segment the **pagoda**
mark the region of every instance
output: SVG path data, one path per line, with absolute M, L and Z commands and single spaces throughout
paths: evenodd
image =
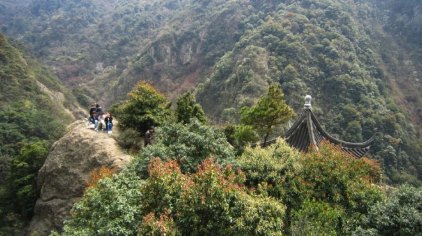
M 307 152 L 311 148 L 315 148 L 318 152 L 320 143 L 325 140 L 335 145 L 340 146 L 342 150 L 358 158 L 364 156 L 366 152 L 368 152 L 373 141 L 374 141 L 374 137 L 362 143 L 354 143 L 343 141 L 333 137 L 324 130 L 315 116 L 312 111 L 311 101 L 312 99 L 311 95 L 306 95 L 305 100 L 304 110 L 299 117 L 294 123 L 291 128 L 287 131 L 284 137 L 287 143 L 291 146 L 303 152 Z

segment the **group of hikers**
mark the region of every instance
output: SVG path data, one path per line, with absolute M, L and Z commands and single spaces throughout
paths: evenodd
M 89 112 L 89 116 L 87 124 L 88 129 L 89 128 L 91 123 L 94 127 L 95 131 L 105 131 L 109 134 L 112 134 L 113 120 L 113 118 L 110 112 L 104 113 L 102 107 L 98 104 L 96 103 L 91 105 Z M 144 146 L 147 146 L 152 144 L 154 137 L 154 130 L 155 132 L 154 126 L 152 126 L 145 132 L 144 137 Z
M 90 108 L 89 113 L 90 114 L 88 120 L 87 127 L 89 127 L 90 123 L 94 125 L 95 132 L 96 131 L 105 131 L 109 134 L 112 134 L 113 120 L 113 118 L 110 112 L 107 112 L 105 115 L 102 108 L 99 104 L 95 103 L 97 104 L 92 104 Z

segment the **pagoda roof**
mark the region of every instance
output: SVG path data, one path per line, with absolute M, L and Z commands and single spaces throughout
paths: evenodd
M 369 150 L 371 145 L 375 138 L 373 137 L 366 141 L 361 143 L 355 143 L 343 141 L 333 137 L 324 130 L 315 116 L 312 111 L 311 102 L 312 97 L 308 94 L 305 98 L 305 106 L 303 111 L 301 114 L 284 136 L 285 140 L 291 146 L 303 152 L 308 152 L 310 148 L 315 148 L 317 151 L 321 142 L 325 140 L 335 145 L 340 146 L 342 150 L 358 158 L 364 156 Z

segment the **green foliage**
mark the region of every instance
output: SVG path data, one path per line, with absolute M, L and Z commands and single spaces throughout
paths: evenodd
M 277 139 L 276 143 L 265 148 L 257 147 L 255 148 L 247 147 L 242 155 L 235 161 L 236 165 L 242 169 L 246 175 L 246 186 L 257 188 L 269 195 L 284 200 L 282 201 L 290 207 L 292 206 L 292 201 L 299 201 L 297 192 L 298 188 L 296 180 L 302 168 L 300 161 L 300 153 L 289 147 L 287 143 L 280 139 Z
M 140 78 L 151 81 L 172 95 L 203 82 L 198 99 L 215 121 L 237 121 L 239 108 L 253 105 L 271 83 L 277 82 L 282 85 L 287 103 L 296 109 L 301 108 L 303 95 L 311 92 L 317 100 L 315 108 L 329 132 L 349 141 L 361 141 L 370 137 L 376 128 L 380 133 L 371 150 L 373 157 L 381 162 L 390 183 L 410 182 L 415 185 L 421 184 L 421 157 L 420 127 L 410 125 L 410 116 L 393 99 L 405 104 L 413 102 L 407 90 L 397 91 L 389 86 L 409 82 L 410 86 L 416 85 L 419 61 L 393 55 L 393 61 L 387 61 L 391 49 L 386 42 L 401 44 L 404 53 L 420 54 L 420 1 L 347 1 L 343 0 L 269 1 L 192 1 L 188 0 L 174 1 L 129 1 L 105 4 L 101 1 L 66 1 L 45 0 L 32 2 L 27 10 L 17 11 L 8 25 L 1 29 L 20 37 L 41 57 L 55 67 L 62 78 L 71 78 L 72 83 L 87 83 L 98 95 L 110 90 L 105 99 L 116 102 L 121 94 L 126 94 Z M 351 214 L 363 214 L 378 197 L 378 191 L 367 183 L 378 179 L 378 172 L 359 162 L 343 162 L 341 158 L 314 158 L 299 160 L 302 171 L 291 171 L 295 177 L 284 178 L 283 171 L 268 171 L 277 181 L 257 178 L 256 182 L 247 182 L 261 193 L 282 199 L 288 205 L 287 216 L 293 207 L 298 214 L 306 216 L 314 213 L 309 205 L 301 208 L 303 200 L 319 209 L 326 207 L 330 215 L 315 212 L 330 221 L 343 210 L 348 217 L 341 218 L 347 225 Z M 54 109 L 33 80 L 42 70 L 32 73 L 26 65 L 34 65 L 27 58 L 4 47 L 6 40 L 0 35 L 0 95 L 1 117 L 12 117 L 14 121 L 1 122 L 1 157 L 6 166 L 1 173 L 9 172 L 12 161 L 24 144 L 34 141 L 27 136 L 27 132 L 37 138 L 56 137 L 61 128 L 53 135 L 42 130 L 54 130 L 57 125 L 41 123 L 42 129 L 38 130 L 34 124 L 49 119 L 47 111 L 58 115 L 61 109 Z M 202 150 L 206 139 L 198 138 L 195 144 L 182 140 L 190 145 L 174 145 L 171 152 L 166 150 L 170 145 L 157 146 L 155 152 L 180 156 L 177 147 L 181 147 L 182 156 L 189 153 L 188 169 L 193 169 L 198 162 L 194 150 Z M 160 216 L 150 215 L 151 221 L 144 224 L 148 232 L 161 232 L 160 223 L 173 228 L 172 217 L 164 214 Z M 253 138 L 250 127 L 240 126 L 230 131 L 233 144 L 241 145 Z M 107 69 L 96 70 L 95 83 L 84 82 L 86 77 L 92 77 L 96 62 L 104 63 Z M 42 76 L 42 83 L 51 89 L 56 87 L 49 76 Z M 269 168 L 276 163 L 276 159 L 264 159 L 268 164 L 259 164 Z M 135 113 L 138 106 L 132 106 L 124 115 Z M 87 99 L 76 91 L 79 102 Z M 121 142 L 130 145 L 128 134 Z M 309 217 L 311 225 L 322 223 Z M 1 14 L 0 19 L 4 27 L 6 16 Z M 404 98 L 395 98 L 396 94 L 406 94 Z M 22 103 L 26 110 L 15 109 Z M 161 112 L 157 112 L 152 118 L 161 117 Z M 248 172 L 253 172 L 254 166 L 248 166 Z M 413 65 L 403 71 L 404 64 Z M 11 5 L 13 1 L 8 1 L 1 6 Z M 376 229 L 370 228 L 368 232 L 374 233 Z M 386 82 L 391 76 L 395 81 Z M 128 117 L 128 124 L 135 123 Z M 418 113 L 414 113 L 414 119 L 418 119 Z M 338 156 L 326 152 L 326 156 Z M 36 120 L 39 113 L 43 119 Z M 186 135 L 192 139 L 196 135 Z
M 39 169 L 41 168 L 48 153 L 48 146 L 46 142 L 38 141 L 24 146 L 21 150 L 19 155 L 12 161 L 11 168 L 10 183 L 13 194 L 12 199 L 14 199 L 14 208 L 18 210 L 19 213 L 27 219 L 31 217 L 33 213 L 33 207 L 38 196 L 36 182 L 36 176 Z
M 263 96 L 258 100 L 257 104 L 252 107 L 243 107 L 241 111 L 241 122 L 244 124 L 253 126 L 257 131 L 260 135 L 264 135 L 264 145 L 266 145 L 267 140 L 273 129 L 276 126 L 286 122 L 293 117 L 294 112 L 285 102 L 283 93 L 279 85 L 274 84 L 269 87 L 267 95 Z
M 338 147 L 334 147 L 328 144 L 323 144 L 319 152 L 312 152 L 308 154 L 302 159 L 303 171 L 301 178 L 309 199 L 315 199 L 342 206 L 349 212 L 354 212 L 366 214 L 371 206 L 375 203 L 381 200 L 383 196 L 380 189 L 372 183 L 379 183 L 381 176 L 381 170 L 379 164 L 373 161 L 366 159 L 356 159 L 340 150 Z
M 146 177 L 147 165 L 152 158 L 158 157 L 165 161 L 176 160 L 180 165 L 183 173 L 188 172 L 194 172 L 197 170 L 197 166 L 207 157 L 213 157 L 220 163 L 226 163 L 231 161 L 234 157 L 234 153 L 233 149 L 227 141 L 223 133 L 212 127 L 203 124 L 197 120 L 192 119 L 190 124 L 185 125 L 178 123 L 165 125 L 157 129 L 154 144 L 146 147 L 142 151 L 136 158 L 135 161 L 137 170 L 142 176 Z
M 136 235 L 138 223 L 141 219 L 141 201 L 142 192 L 140 191 L 142 183 L 136 175 L 128 171 L 123 172 L 110 178 L 105 178 L 99 181 L 95 188 L 91 188 L 86 191 L 83 198 L 73 206 L 71 213 L 71 218 L 65 222 L 63 235 Z
M 142 148 L 143 142 L 142 136 L 139 133 L 139 132 L 131 128 L 127 128 L 127 129 L 121 131 L 117 137 L 116 138 L 117 143 L 118 141 L 119 146 L 125 149 L 125 150 L 129 150 L 130 153 L 138 153 L 141 148 Z
M 377 2 L 378 6 L 389 11 L 386 18 L 385 26 L 387 30 L 399 35 L 407 41 L 418 46 L 422 45 L 418 39 L 422 37 L 422 24 L 420 20 L 422 16 L 419 10 L 422 6 L 421 2 L 416 0 L 400 1 L 392 1 L 391 0 L 387 1 Z
M 182 233 L 186 234 L 190 234 L 194 228 L 193 235 L 208 235 L 212 234 L 223 235 L 281 235 L 282 226 L 283 224 L 284 206 L 269 198 L 260 198 L 245 194 L 237 183 L 242 180 L 242 176 L 236 176 L 229 166 L 221 170 L 209 160 L 205 160 L 200 167 L 198 172 L 192 176 L 192 182 L 190 188 L 183 192 L 180 204 L 180 213 L 181 217 L 177 219 L 181 225 Z
M 175 160 L 167 162 L 163 162 L 158 158 L 156 158 L 151 160 L 148 166 L 148 171 L 149 177 L 146 182 L 142 187 L 142 192 L 149 193 L 142 196 L 142 200 L 143 204 L 142 208 L 142 212 L 148 213 L 153 212 L 157 215 L 176 212 L 176 206 L 184 188 L 184 184 L 187 179 L 181 172 L 180 168 Z
M 338 226 L 330 225 L 334 228 L 326 230 L 334 230 L 339 234 L 349 233 L 359 225 L 363 216 L 368 213 L 370 207 L 381 200 L 383 196 L 381 189 L 373 184 L 379 181 L 381 171 L 377 164 L 365 159 L 355 159 L 347 154 L 327 144 L 322 146 L 319 152 L 303 155 L 292 149 L 283 140 L 279 140 L 275 143 L 266 148 L 247 148 L 240 158 L 236 160 L 236 164 L 246 173 L 246 185 L 257 189 L 260 194 L 275 197 L 287 205 L 285 223 L 289 228 L 292 223 L 291 233 L 297 232 L 304 222 L 299 221 L 297 214 L 303 216 L 309 214 L 309 224 L 318 224 L 322 222 L 312 216 L 312 207 L 305 205 L 311 200 L 315 206 L 322 207 L 329 206 L 332 212 L 324 216 L 333 219 L 332 214 L 342 216 L 339 220 Z M 324 225 L 319 225 L 320 229 L 324 229 Z
M 23 101 L 11 103 L 3 107 L 0 111 L 0 116 L 4 118 L 0 122 L 0 140 L 2 146 L 0 151 L 4 154 L 16 154 L 21 146 L 20 144 L 30 140 L 54 140 L 60 137 L 64 132 L 64 124 L 61 122 L 47 110 L 41 109 L 35 104 L 28 100 L 23 100 Z
M 280 235 L 282 228 L 282 220 L 284 213 L 284 207 L 270 198 L 263 198 L 246 194 L 245 190 L 240 184 L 243 180 L 242 174 L 237 174 L 229 167 L 221 169 L 211 159 L 207 159 L 198 167 L 198 172 L 191 175 L 183 175 L 175 162 L 162 163 L 158 158 L 150 163 L 150 177 L 147 181 L 145 190 L 147 198 L 144 202 L 148 208 L 143 212 L 148 213 L 141 224 L 143 226 L 154 217 L 159 217 L 160 221 L 171 222 L 177 226 L 177 230 L 183 235 L 208 235 L 212 234 L 223 235 Z
M 200 104 L 196 103 L 196 100 L 193 94 L 189 92 L 186 93 L 181 95 L 178 99 L 176 105 L 177 105 L 176 110 L 176 114 L 177 122 L 181 122 L 181 123 L 185 124 L 189 123 L 192 118 L 196 118 L 199 122 L 205 123 L 206 121 L 206 117 L 204 112 Z
M 375 235 L 420 235 L 422 227 L 422 189 L 406 186 L 402 186 L 393 190 L 386 200 L 371 207 L 367 219 L 366 225 L 356 231 L 362 235 L 371 233 Z
M 1 80 L 0 87 L 0 146 L 0 180 L 0 231 L 5 232 L 11 235 L 19 233 L 32 216 L 35 202 L 38 196 L 36 189 L 36 176 L 46 156 L 50 145 L 64 133 L 66 124 L 70 119 L 69 115 L 64 112 L 64 108 L 71 109 L 75 106 L 75 100 L 54 75 L 36 61 L 23 53 L 0 33 L 0 76 Z
M 90 94 L 88 90 L 81 88 L 76 88 L 72 90 L 72 92 L 76 98 L 79 104 L 83 107 L 90 107 L 90 106 L 92 103 L 92 99 L 87 96 L 89 94 Z
M 340 207 L 332 207 L 328 204 L 323 202 L 311 201 L 305 201 L 299 211 L 295 212 L 292 221 L 291 232 L 290 232 L 292 236 L 309 235 L 338 235 L 337 232 L 341 231 L 341 219 L 344 218 L 345 214 L 344 210 Z
M 412 120 L 418 121 L 420 104 L 418 79 L 420 56 L 421 15 L 418 11 L 421 6 L 419 0 L 397 1 L 391 0 L 381 1 L 377 0 L 361 1 L 357 4 L 343 0 L 270 1 L 260 4 L 256 1 L 230 1 L 214 0 L 209 2 L 188 0 L 172 1 L 151 0 L 147 1 L 127 0 L 123 5 L 119 2 L 87 1 L 35 1 L 28 6 L 10 1 L 4 4 L 6 14 L 0 16 L 4 31 L 19 38 L 40 57 L 56 70 L 60 77 L 72 84 L 80 83 L 90 89 L 89 96 L 102 97 L 109 104 L 120 100 L 141 79 L 149 81 L 166 93 L 173 99 L 182 91 L 198 88 L 198 100 L 213 121 L 234 123 L 238 120 L 240 107 L 254 105 L 258 99 L 273 82 L 282 84 L 287 103 L 296 110 L 301 108 L 304 94 L 311 94 L 316 100 L 315 107 L 329 132 L 349 141 L 356 142 L 367 139 L 378 129 L 383 134 L 402 140 L 394 148 L 396 165 L 387 164 L 386 174 L 390 183 L 410 182 L 416 185 L 421 184 L 420 157 L 422 149 L 418 143 L 414 144 L 421 126 L 411 127 Z M 374 158 L 382 162 L 382 150 L 390 145 L 388 138 L 384 137 L 372 147 Z M 15 10 L 6 6 L 16 4 L 21 7 Z M 0 52 L 0 61 L 4 61 L 4 54 Z M 351 117 L 348 108 L 356 112 Z M 80 101 L 87 99 L 77 94 Z M 0 92 L 0 96 L 7 94 L 6 90 Z M 1 75 L 7 79 L 8 72 Z M 91 77 L 95 77 L 94 82 L 89 82 Z
M 164 95 L 160 94 L 153 86 L 145 82 L 140 81 L 129 94 L 126 101 L 113 107 L 112 111 L 114 115 L 119 121 L 119 125 L 124 129 L 131 128 L 137 130 L 141 133 L 145 133 L 148 128 L 154 125 L 162 125 L 169 121 L 170 117 L 169 102 Z
M 228 125 L 224 127 L 224 133 L 226 136 L 228 142 L 234 147 L 236 151 L 236 155 L 240 155 L 244 150 L 245 146 L 252 143 L 256 143 L 259 139 L 258 135 L 257 134 L 252 126 L 244 125 Z
M 259 138 L 253 126 L 249 125 L 237 125 L 236 127 L 235 125 L 235 130 L 234 134 L 233 134 L 237 144 L 237 146 L 242 147 L 244 147 L 246 144 L 256 142 L 260 139 Z
M 199 167 L 197 173 L 183 175 L 176 161 L 164 162 L 157 158 L 151 161 L 148 169 L 150 177 L 143 182 L 129 169 L 111 178 L 106 178 L 99 181 L 95 188 L 88 189 L 83 198 L 73 207 L 71 217 L 65 224 L 63 235 L 133 235 L 137 233 L 141 235 L 187 235 L 208 235 L 212 234 L 223 235 L 281 235 L 285 207 L 271 198 L 257 196 L 249 194 L 241 184 L 244 180 L 244 176 L 241 172 L 237 173 L 229 167 L 221 168 L 210 159 L 206 159 Z
M 148 1 L 127 0 L 123 5 L 119 2 L 87 1 L 35 1 L 28 5 L 7 1 L 0 21 L 4 32 L 19 38 L 40 57 L 56 70 L 60 77 L 72 84 L 80 83 L 90 89 L 90 96 L 103 98 L 109 103 L 121 100 L 140 78 L 149 81 L 173 98 L 180 92 L 198 87 L 198 100 L 211 119 L 218 122 L 236 121 L 241 107 L 250 106 L 264 93 L 269 84 L 276 82 L 282 85 L 287 103 L 296 110 L 302 106 L 302 97 L 308 93 L 317 99 L 317 108 L 329 132 L 351 141 L 360 141 L 369 138 L 376 127 L 384 134 L 403 140 L 399 145 L 393 146 L 396 153 L 397 166 L 390 166 L 386 174 L 390 183 L 400 183 L 413 176 L 409 183 L 420 184 L 419 158 L 422 148 L 412 144 L 421 128 L 416 124 L 416 132 L 409 123 L 421 116 L 418 110 L 420 105 L 418 76 L 419 72 L 421 27 L 420 0 L 399 1 L 391 0 L 381 1 L 377 0 L 361 1 L 357 4 L 343 0 L 270 1 L 260 4 L 256 1 L 229 1 L 215 0 L 208 2 L 187 0 L 173 1 L 152 0 Z M 381 151 L 390 144 L 383 138 L 373 149 L 375 159 L 382 161 Z M 349 104 L 356 112 L 357 117 L 354 121 L 343 108 Z M 411 104 L 399 107 L 388 103 Z M 0 53 L 0 61 L 5 62 L 4 53 Z M 86 97 L 76 94 L 82 103 Z M 91 77 L 96 77 L 95 82 L 88 82 Z M 405 120 L 396 119 L 405 114 Z M 3 73 L 2 77 L 8 78 L 8 73 Z M 393 77 L 396 81 L 386 81 Z M 402 98 L 396 94 L 406 94 Z M 0 95 L 7 94 L 5 89 Z M 20 8 L 7 7 L 16 5 Z
M 36 176 L 39 169 L 41 167 L 48 152 L 48 146 L 47 142 L 40 141 L 36 141 L 28 144 L 24 144 L 19 154 L 13 157 L 7 156 L 0 156 L 0 171 L 1 175 L 0 184 L 0 235 L 12 235 L 19 234 L 33 215 L 33 209 L 38 196 L 36 181 Z

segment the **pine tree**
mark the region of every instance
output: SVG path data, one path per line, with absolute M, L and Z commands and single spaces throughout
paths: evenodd
M 294 113 L 292 109 L 286 104 L 283 93 L 279 85 L 274 84 L 269 87 L 267 94 L 260 98 L 255 106 L 249 107 L 243 107 L 241 111 L 241 123 L 253 126 L 257 131 L 260 135 L 264 135 L 264 146 L 266 145 L 269 136 L 272 132 L 275 126 L 282 124 L 286 122 L 293 117 Z

